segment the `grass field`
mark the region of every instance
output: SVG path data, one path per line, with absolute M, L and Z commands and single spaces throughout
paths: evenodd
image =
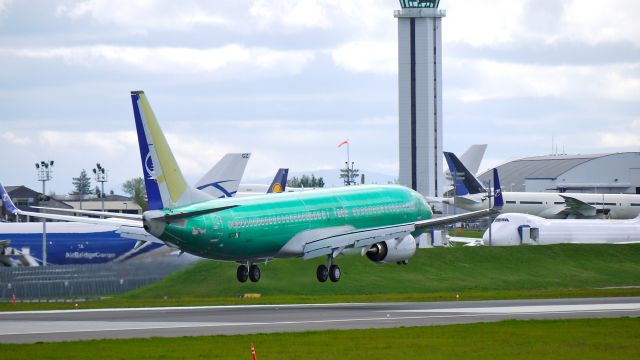
M 0 352 L 12 359 L 179 359 L 187 358 L 218 359 L 251 359 L 250 344 L 254 342 L 258 360 L 279 359 L 426 359 L 564 359 L 640 359 L 640 319 L 635 318 L 544 321 L 506 321 L 494 323 L 405 328 L 287 333 L 229 336 L 165 338 L 89 341 L 74 342 L 0 345 Z
M 406 267 L 393 264 L 375 264 L 360 256 L 340 257 L 338 261 L 343 271 L 343 279 L 338 283 L 318 283 L 315 277 L 315 268 L 322 260 L 303 261 L 299 259 L 278 260 L 263 266 L 262 280 L 258 283 L 238 283 L 235 278 L 235 264 L 212 261 L 202 261 L 157 283 L 106 301 L 79 304 L 80 308 L 95 307 L 202 305 L 215 304 L 341 302 L 455 300 L 457 294 L 461 300 L 575 297 L 640 295 L 640 288 L 597 289 L 608 287 L 640 286 L 640 245 L 555 245 L 550 246 L 438 248 L 419 250 Z M 71 304 L 19 304 L 15 306 L 5 303 L 0 305 L 0 310 L 22 310 L 38 308 L 72 308 Z M 260 299 L 239 299 L 245 293 L 262 294 Z

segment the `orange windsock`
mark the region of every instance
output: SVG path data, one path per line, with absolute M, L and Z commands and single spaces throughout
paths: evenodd
M 343 145 L 348 144 L 348 140 L 345 140 L 341 142 L 338 146 L 339 147 L 341 147 Z

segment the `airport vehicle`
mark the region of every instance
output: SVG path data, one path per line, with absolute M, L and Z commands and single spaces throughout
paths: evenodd
M 597 218 L 630 219 L 637 217 L 640 213 L 640 195 L 622 194 L 561 193 L 529 192 L 503 192 L 504 204 L 502 213 L 521 213 L 535 215 L 546 219 Z M 486 208 L 487 190 L 453 153 L 444 152 L 447 163 L 452 174 L 456 174 L 455 191 L 454 197 L 439 199 L 444 203 L 450 204 L 462 209 L 473 211 Z
M 257 264 L 284 257 L 301 257 L 305 260 L 325 256 L 328 262 L 317 267 L 316 276 L 319 281 L 340 281 L 341 269 L 333 260 L 342 253 L 359 253 L 378 263 L 407 263 L 417 250 L 415 236 L 428 228 L 495 214 L 496 208 L 433 219 L 430 207 L 419 193 L 404 187 L 391 185 L 383 186 L 371 185 L 264 195 L 242 198 L 225 198 L 212 201 L 196 189 L 188 186 L 155 117 L 144 92 L 134 90 L 131 95 L 136 123 L 142 125 L 154 168 L 163 209 L 146 211 L 141 221 L 126 219 L 94 219 L 51 214 L 45 214 L 49 218 L 119 226 L 121 233 L 133 236 L 146 231 L 167 245 L 201 257 L 238 262 L 237 280 L 258 282 L 262 274 Z M 0 184 L 4 207 L 13 213 L 45 217 L 36 213 L 29 214 L 16 208 Z M 499 192 L 496 197 L 496 207 L 500 207 L 502 198 Z
M 626 220 L 582 219 L 573 219 L 551 220 L 528 214 L 514 213 L 505 213 L 498 216 L 491 225 L 491 241 L 489 241 L 489 229 L 484 233 L 482 241 L 484 245 L 501 246 L 511 246 L 528 244 L 533 245 L 544 245 L 565 243 L 578 244 L 625 244 L 640 243 L 640 217 Z

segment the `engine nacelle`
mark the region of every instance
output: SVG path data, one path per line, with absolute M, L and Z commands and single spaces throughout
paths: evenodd
M 378 263 L 386 263 L 406 261 L 415 254 L 416 248 L 416 239 L 410 234 L 401 239 L 392 239 L 373 244 L 366 253 L 367 257 L 371 260 Z

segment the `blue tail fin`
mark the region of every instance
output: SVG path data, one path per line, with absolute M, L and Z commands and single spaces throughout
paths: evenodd
M 133 109 L 138 141 L 144 179 L 146 190 L 148 206 L 148 210 L 159 210 L 163 208 L 162 201 L 158 184 L 157 178 L 154 172 L 154 167 L 152 157 L 149 149 L 147 140 L 142 122 L 140 111 L 138 106 L 135 106 L 135 99 Z M 132 99 L 134 96 L 132 93 Z
M 288 168 L 280 168 L 277 173 L 272 182 L 267 192 L 268 193 L 280 193 L 285 191 L 288 174 Z
M 462 196 L 470 194 L 486 193 L 486 189 L 481 184 L 475 176 L 469 172 L 462 162 L 458 159 L 456 155 L 450 152 L 443 152 L 448 165 L 450 172 L 454 178 L 455 190 L 455 196 Z
M 493 169 L 494 187 L 494 206 L 495 208 L 499 208 L 503 207 L 504 203 L 500 184 L 497 167 Z
M 2 199 L 2 204 L 6 211 L 7 211 L 12 214 L 14 214 L 18 213 L 18 209 L 17 208 L 13 203 L 11 199 L 3 186 L 0 183 L 0 196 Z

